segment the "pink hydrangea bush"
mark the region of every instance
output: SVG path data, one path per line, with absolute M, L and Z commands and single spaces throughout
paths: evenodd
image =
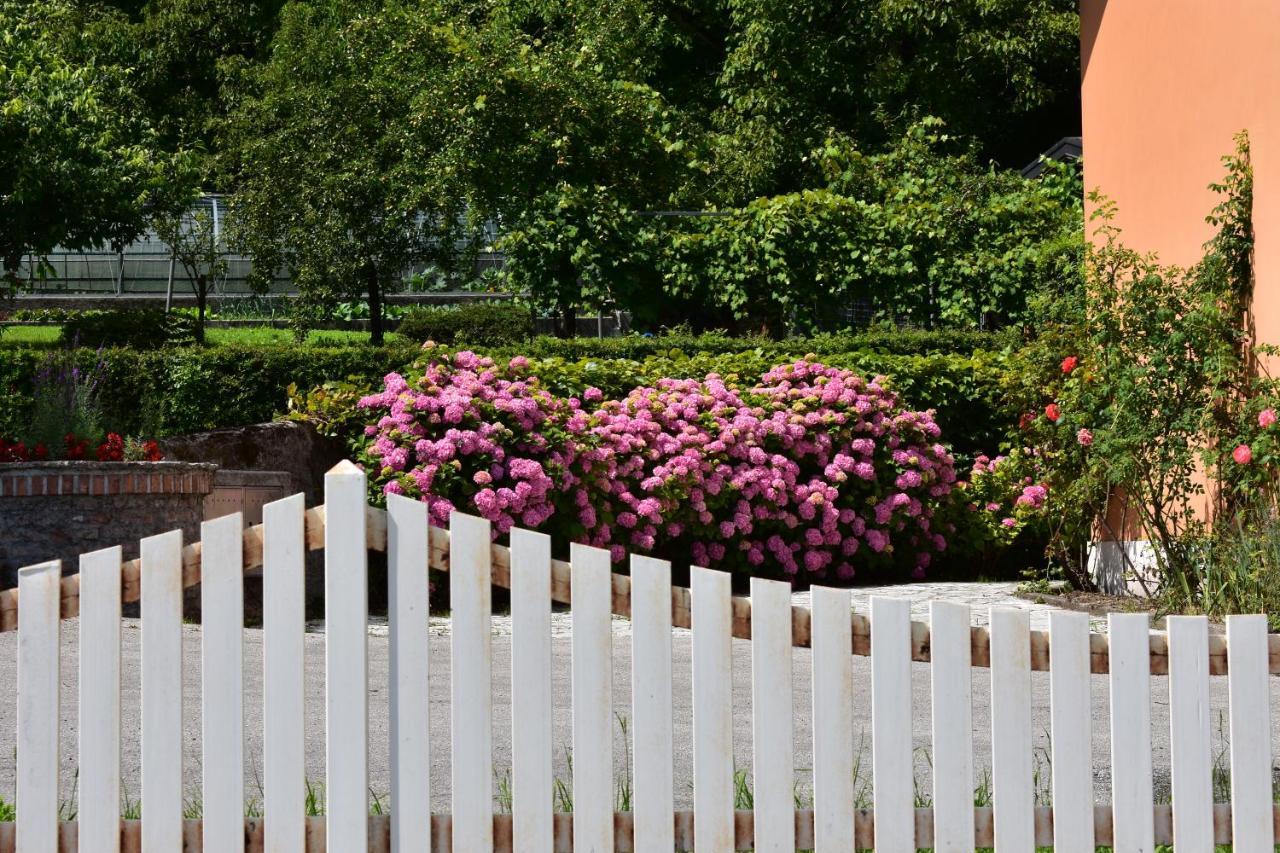
M 979 552 L 1007 546 L 1026 529 L 1043 527 L 1046 522 L 1046 504 L 1049 492 L 1039 451 L 1033 448 L 1021 448 L 1004 455 L 977 457 L 967 480 L 959 484 L 957 503 L 973 522 L 963 525 L 969 537 L 977 541 L 964 543 Z
M 770 369 L 753 387 L 740 388 L 713 373 L 700 380 L 665 379 L 610 402 L 592 388 L 580 399 L 554 397 L 541 387 L 522 358 L 501 367 L 466 352 L 436 356 L 412 382 L 392 373 L 383 392 L 364 399 L 361 406 L 383 414 L 369 430 L 368 462 L 382 491 L 415 495 L 428 502 L 437 524 L 456 506 L 480 513 L 502 533 L 515 524 L 609 548 L 619 561 L 626 552 L 684 555 L 693 563 L 808 579 L 850 579 L 861 565 L 898 565 L 920 574 L 948 544 L 949 527 L 935 516 L 956 485 L 954 464 L 930 412 L 907 412 L 883 383 L 807 359 Z

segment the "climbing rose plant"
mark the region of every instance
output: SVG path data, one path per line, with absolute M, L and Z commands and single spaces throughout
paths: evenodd
M 954 461 L 942 443 L 931 412 L 908 412 L 882 383 L 807 358 L 769 370 L 751 385 L 710 373 L 701 380 L 665 379 L 612 401 L 590 387 L 578 398 L 549 394 L 522 357 L 501 365 L 473 353 L 433 350 L 411 375 L 388 374 L 382 391 L 359 402 L 376 419 L 367 429 L 366 463 L 377 493 L 410 495 L 427 502 L 433 522 L 444 523 L 453 509 L 477 513 L 493 522 L 496 536 L 517 525 L 610 549 L 615 560 L 630 552 L 684 557 L 697 564 L 810 579 L 852 578 L 859 566 L 896 565 L 920 574 L 946 546 L 950 526 L 934 517 L 956 484 Z

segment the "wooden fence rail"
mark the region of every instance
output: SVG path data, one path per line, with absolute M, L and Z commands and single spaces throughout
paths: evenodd
M 869 616 L 854 615 L 849 590 L 813 587 L 811 608 L 792 607 L 787 583 L 753 578 L 750 598 L 734 598 L 728 574 L 693 567 L 689 589 L 673 587 L 667 562 L 634 556 L 629 577 L 612 573 L 609 552 L 575 544 L 568 563 L 553 560 L 546 535 L 513 530 L 510 548 L 493 546 L 489 522 L 455 512 L 448 532 L 428 527 L 425 504 L 390 495 L 386 513 L 367 508 L 364 472 L 345 462 L 326 475 L 326 506 L 307 511 L 299 494 L 266 506 L 263 525 L 244 530 L 238 514 L 204 523 L 200 542 L 184 548 L 176 531 L 143 539 L 140 560 L 124 564 L 119 547 L 82 556 L 80 576 L 64 579 L 57 561 L 20 569 L 19 590 L 0 599 L 5 629 L 18 631 L 16 824 L 0 824 L 0 852 L 266 850 L 278 853 L 437 850 L 600 851 L 629 850 L 886 851 L 1058 848 L 1090 851 L 1096 843 L 1147 853 L 1159 842 L 1198 852 L 1227 841 L 1240 851 L 1273 851 L 1277 818 L 1271 776 L 1270 674 L 1276 672 L 1277 646 L 1262 615 L 1229 616 L 1226 637 L 1210 637 L 1204 617 L 1170 617 L 1168 636 L 1151 634 L 1146 614 L 1112 614 L 1107 635 L 1091 634 L 1085 613 L 1055 612 L 1047 632 L 1031 631 L 1026 610 L 992 608 L 989 629 L 973 628 L 968 606 L 933 602 L 928 623 L 912 622 L 906 601 L 873 596 Z M 391 815 L 369 818 L 367 561 L 369 550 L 386 550 L 389 594 Z M 320 547 L 325 550 L 325 818 L 304 813 L 303 556 Z M 264 567 L 264 821 L 244 819 L 243 572 Z M 120 623 L 122 602 L 141 600 L 142 823 L 120 821 Z M 182 589 L 197 584 L 202 594 L 201 822 L 183 820 Z M 428 615 L 427 565 L 450 572 L 450 779 L 431 778 Z M 550 603 L 572 607 L 573 815 L 553 813 Z M 511 816 L 494 814 L 491 588 L 512 588 L 512 689 Z M 60 620 L 79 614 L 79 824 L 59 824 Z M 632 813 L 614 813 L 612 613 L 631 618 Z M 671 638 L 675 626 L 692 629 L 692 812 L 675 810 Z M 732 640 L 751 641 L 753 810 L 735 812 L 733 718 Z M 793 744 L 793 647 L 812 648 L 813 809 L 796 810 Z M 871 655 L 872 809 L 855 809 L 853 727 L 855 692 L 850 654 Z M 930 663 L 933 772 L 930 809 L 915 808 L 912 660 Z M 1049 670 L 1053 771 L 1050 809 L 1034 803 L 1031 671 Z M 1168 673 L 1173 806 L 1152 806 L 1151 674 Z M 990 668 L 992 807 L 974 809 L 973 667 Z M 1209 676 L 1229 672 L 1230 804 L 1214 803 L 1209 724 Z M 1097 804 L 1093 782 L 1091 672 L 1109 674 L 1112 801 Z M 448 815 L 430 814 L 431 791 L 442 784 L 452 800 Z

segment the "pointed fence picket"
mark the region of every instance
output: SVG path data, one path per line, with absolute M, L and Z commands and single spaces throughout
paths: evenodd
M 554 559 L 546 535 L 512 529 L 509 548 L 493 544 L 489 522 L 455 512 L 446 531 L 429 526 L 425 505 L 392 494 L 385 512 L 368 508 L 366 475 L 347 463 L 326 475 L 326 505 L 307 510 L 300 495 L 266 505 L 261 526 L 244 529 L 238 515 L 208 521 L 192 545 L 174 531 L 142 540 L 140 560 L 122 561 L 119 547 L 83 555 L 78 576 L 62 578 L 58 562 L 23 568 L 17 590 L 0 591 L 0 631 L 17 631 L 17 823 L 0 823 L 0 853 L 222 851 L 452 851 L 852 850 L 1092 849 L 1097 844 L 1140 853 L 1168 843 L 1193 851 L 1231 842 L 1236 851 L 1272 851 L 1275 842 L 1270 697 L 1280 649 L 1263 616 L 1229 616 L 1225 636 L 1210 633 L 1204 617 L 1170 617 L 1168 635 L 1151 632 L 1145 614 L 1111 615 L 1107 634 L 1092 634 L 1084 614 L 1054 612 L 1047 632 L 1030 631 L 1026 611 L 994 608 L 987 628 L 972 626 L 969 607 L 932 601 L 928 624 L 914 623 L 905 600 L 874 596 L 869 617 L 853 614 L 849 590 L 813 587 L 811 609 L 793 606 L 789 584 L 753 578 L 749 598 L 733 598 L 728 574 L 695 567 L 689 589 L 673 585 L 668 562 L 635 555 L 628 576 L 614 573 L 608 551 L 575 545 L 567 562 Z M 369 816 L 368 550 L 386 551 L 389 601 L 391 814 Z M 304 814 L 304 570 L 307 551 L 325 550 L 325 815 Z M 262 818 L 245 818 L 243 574 L 261 566 L 264 576 Z M 123 603 L 141 601 L 142 821 L 121 820 L 121 617 Z M 512 589 L 512 702 L 511 815 L 494 814 L 491 586 Z M 429 680 L 433 678 L 427 568 L 448 572 L 451 599 L 450 682 L 451 780 L 431 777 Z M 200 820 L 184 820 L 183 751 L 183 589 L 201 583 Z M 551 611 L 556 604 L 571 606 L 572 813 L 558 815 L 554 798 Z M 79 616 L 78 821 L 58 821 L 68 791 L 60 783 L 60 619 Z M 674 778 L 672 632 L 692 628 L 693 776 Z M 793 680 L 799 654 L 812 676 L 813 810 L 796 805 Z M 993 803 L 974 807 L 973 669 L 990 670 Z M 1052 807 L 1033 800 L 1032 671 L 1047 671 Z M 1172 806 L 1153 805 L 1151 729 L 1152 677 L 1171 708 Z M 1227 676 L 1230 803 L 1213 803 L 1210 681 Z M 1093 777 L 1094 677 L 1106 676 L 1109 700 L 1111 802 L 1098 804 Z M 752 754 L 734 756 L 734 639 L 750 640 Z M 629 813 L 616 812 L 615 714 L 629 720 L 633 761 Z M 614 614 L 631 619 L 630 707 L 615 707 Z M 871 786 L 855 788 L 854 703 L 871 707 Z M 917 808 L 915 716 L 930 716 L 931 798 Z M 744 762 L 753 788 L 750 810 L 735 810 L 735 761 Z M 431 814 L 432 783 L 449 786 L 452 814 Z M 923 710 L 912 697 L 926 665 L 931 699 Z M 676 784 L 691 786 L 694 810 L 675 810 Z M 854 657 L 870 655 L 870 666 L 855 679 Z M 868 790 L 869 809 L 855 808 L 855 797 Z

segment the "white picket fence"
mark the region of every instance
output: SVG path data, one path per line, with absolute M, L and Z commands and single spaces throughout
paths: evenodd
M 118 547 L 82 556 L 79 577 L 62 578 L 57 562 L 22 569 L 17 592 L 0 593 L 0 630 L 18 630 L 17 822 L 0 825 L 0 852 L 98 851 L 485 851 L 853 850 L 1028 851 L 1041 844 L 1078 852 L 1103 844 L 1125 851 L 1152 851 L 1157 842 L 1196 852 L 1230 842 L 1238 852 L 1274 850 L 1269 677 L 1280 669 L 1280 649 L 1261 616 L 1230 617 L 1226 637 L 1210 636 L 1203 617 L 1171 617 L 1167 636 L 1150 633 L 1145 614 L 1111 615 L 1108 635 L 1091 634 L 1084 614 L 1053 612 L 1048 635 L 1030 630 L 1026 611 L 993 609 L 989 629 L 972 627 L 969 607 L 935 601 L 928 625 L 912 622 L 906 601 L 875 597 L 869 619 L 853 614 L 848 590 L 814 587 L 811 610 L 792 606 L 789 584 L 753 578 L 750 599 L 732 597 L 728 574 L 694 568 L 691 589 L 672 588 L 668 563 L 636 555 L 627 576 L 613 574 L 607 551 L 575 545 L 569 563 L 553 561 L 546 535 L 515 529 L 508 548 L 492 545 L 488 522 L 457 513 L 447 531 L 428 527 L 425 505 L 392 495 L 386 513 L 367 507 L 364 474 L 347 462 L 326 475 L 326 505 L 306 511 L 300 494 L 266 506 L 263 525 L 244 530 L 238 515 L 204 523 L 201 542 L 185 547 L 176 531 L 142 540 L 140 560 L 122 563 Z M 305 552 L 323 547 L 326 567 L 326 816 L 304 814 L 303 663 Z M 367 550 L 386 550 L 389 574 L 391 815 L 369 817 Z M 264 819 L 245 819 L 242 573 L 264 567 Z M 120 820 L 121 602 L 141 599 L 143 821 Z M 428 565 L 450 572 L 452 779 L 430 778 Z M 182 589 L 202 584 L 202 821 L 183 818 Z M 495 584 L 512 590 L 512 813 L 494 814 L 490 589 Z M 553 602 L 572 602 L 573 814 L 553 814 L 550 612 Z M 78 822 L 59 824 L 59 619 L 79 615 Z M 612 613 L 632 620 L 633 806 L 629 814 L 614 814 Z M 673 777 L 672 626 L 693 628 L 693 811 L 676 811 Z M 732 721 L 732 657 L 733 638 L 750 639 L 752 664 L 753 810 L 734 811 Z M 812 647 L 813 809 L 797 810 L 794 798 L 792 649 Z M 932 687 L 932 808 L 916 808 L 913 787 L 911 661 L 929 661 Z M 853 683 L 852 656 L 870 652 L 874 808 L 855 809 L 853 702 L 868 686 Z M 990 667 L 993 807 L 973 807 L 972 668 Z M 1033 800 L 1032 669 L 1051 671 L 1052 806 L 1039 808 Z M 1150 675 L 1168 673 L 1172 753 L 1172 806 L 1153 806 Z M 1109 673 L 1113 800 L 1095 803 L 1091 755 L 1090 673 Z M 1209 678 L 1229 673 L 1231 804 L 1214 804 L 1211 783 Z M 448 786 L 451 815 L 430 814 L 432 785 Z

